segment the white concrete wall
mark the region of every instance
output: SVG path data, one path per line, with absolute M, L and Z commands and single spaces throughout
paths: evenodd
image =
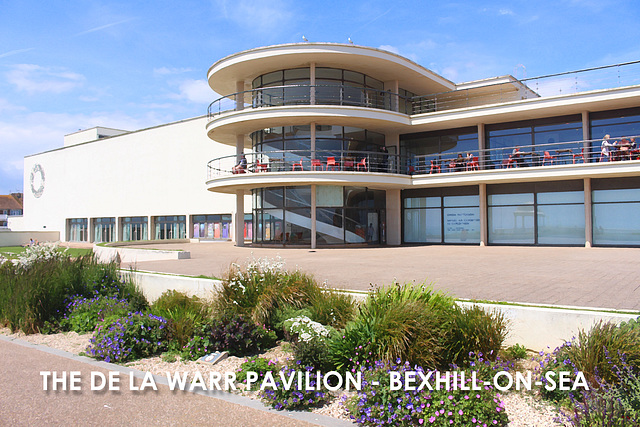
M 190 296 L 196 296 L 206 299 L 211 299 L 217 289 L 221 286 L 221 282 L 218 280 L 195 278 L 166 274 L 160 274 L 152 273 L 123 271 L 123 275 L 129 275 L 133 277 L 134 281 L 140 288 L 150 303 L 152 303 L 160 297 L 166 290 L 175 290 L 183 292 Z
M 58 242 L 60 236 L 58 232 L 52 231 L 42 231 L 38 232 L 22 231 L 0 231 L 0 247 L 7 246 L 20 246 L 28 244 L 31 239 L 38 240 L 38 242 Z
M 7 219 L 7 224 L 9 229 L 13 231 L 19 231 L 24 230 L 24 219 L 22 215 L 18 216 L 9 216 Z
M 199 117 L 83 144 L 66 147 L 26 157 L 24 163 L 24 228 L 28 230 L 60 231 L 61 240 L 66 240 L 65 227 L 67 218 L 85 218 L 142 216 L 187 215 L 187 228 L 190 228 L 189 215 L 234 213 L 235 199 L 233 195 L 223 195 L 207 191 L 205 185 L 207 174 L 206 165 L 209 160 L 234 153 L 234 148 L 219 144 L 207 138 L 205 128 L 207 117 Z M 36 198 L 31 190 L 30 175 L 34 164 L 41 164 L 46 179 L 41 198 Z

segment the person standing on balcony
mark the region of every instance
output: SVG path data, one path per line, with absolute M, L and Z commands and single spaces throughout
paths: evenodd
M 599 159 L 599 162 L 605 161 L 602 159 L 606 159 L 606 161 L 611 161 L 611 148 L 615 145 L 609 142 L 610 136 L 609 134 L 608 134 L 604 136 L 601 146 L 601 155 Z
M 521 154 L 519 146 L 517 146 L 513 149 L 511 159 L 516 163 L 516 167 L 520 167 L 524 165 L 524 162 L 522 156 L 521 158 Z
M 380 156 L 380 164 L 379 166 L 380 172 L 387 172 L 388 166 L 388 151 L 386 147 L 387 146 L 381 146 L 380 151 L 381 155 Z

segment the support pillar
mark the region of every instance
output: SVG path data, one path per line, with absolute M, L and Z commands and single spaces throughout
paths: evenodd
M 588 163 L 591 156 L 591 149 L 589 141 L 591 137 L 590 135 L 589 118 L 589 111 L 582 111 L 582 131 L 583 137 L 584 159 L 584 163 Z
M 585 219 L 585 247 L 590 248 L 592 245 L 593 234 L 592 217 L 592 203 L 591 178 L 584 178 L 584 197 Z
M 390 246 L 400 246 L 402 241 L 401 234 L 402 233 L 401 218 L 402 213 L 401 206 L 401 189 L 388 189 L 386 192 L 386 228 L 387 244 Z
M 235 245 L 239 247 L 244 247 L 244 190 L 236 190 L 236 210 L 234 220 L 234 235 Z
M 317 243 L 317 238 L 316 234 L 317 229 L 316 220 L 316 185 L 311 185 L 311 249 L 316 249 Z
M 316 82 L 316 64 L 317 63 L 314 62 L 310 63 L 310 105 L 315 105 L 316 103 L 316 86 L 315 88 Z
M 237 93 L 235 98 L 236 104 L 236 111 L 239 111 L 244 109 L 244 81 L 237 81 L 236 84 L 236 93 Z
M 484 123 L 479 123 L 477 126 L 479 157 L 479 169 L 484 171 L 485 167 L 486 161 L 484 153 L 485 153 L 486 145 L 485 131 L 485 127 Z
M 487 246 L 488 242 L 488 222 L 487 217 L 488 213 L 487 206 L 487 195 L 486 184 L 480 182 L 479 187 L 479 211 L 480 219 L 480 246 Z

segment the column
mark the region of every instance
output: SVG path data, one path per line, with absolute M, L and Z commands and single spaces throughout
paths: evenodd
M 236 104 L 236 111 L 239 111 L 244 109 L 244 92 L 244 81 L 237 81 L 236 84 L 236 100 L 235 98 Z
M 402 228 L 401 223 L 402 222 L 401 217 L 402 213 L 401 206 L 401 189 L 388 189 L 386 192 L 386 228 L 387 244 L 391 246 L 397 246 L 401 245 L 401 232 Z
M 317 230 L 316 223 L 316 185 L 311 185 L 311 249 L 316 249 L 317 243 L 316 228 Z
M 584 178 L 584 197 L 585 219 L 585 247 L 590 248 L 592 245 L 593 234 L 592 231 L 593 230 L 592 223 L 592 205 L 591 178 Z
M 485 167 L 485 155 L 484 155 L 486 147 L 485 128 L 484 122 L 477 125 L 477 129 L 479 148 L 479 169 L 484 171 Z
M 399 156 L 400 148 L 399 137 L 399 133 L 395 132 L 391 133 L 385 133 L 385 144 L 388 149 L 389 153 L 388 164 L 388 172 L 393 173 L 399 173 L 399 168 L 403 166 L 402 162 Z
M 316 124 L 317 123 L 314 122 L 310 123 L 310 143 L 311 155 L 311 159 L 317 159 L 316 152 Z
M 584 162 L 587 163 L 591 157 L 590 137 L 589 116 L 589 111 L 582 111 L 582 130 L 583 138 L 584 158 Z
M 398 96 L 399 88 L 399 80 L 394 80 L 392 81 L 388 81 L 383 83 L 384 90 L 390 93 L 390 110 L 398 112 L 399 110 L 399 100 Z
M 316 103 L 316 87 L 315 89 L 316 81 L 316 62 L 311 62 L 310 65 L 310 105 L 315 105 Z
M 236 210 L 234 220 L 234 235 L 235 245 L 239 247 L 244 247 L 244 190 L 236 190 Z
M 488 224 L 487 217 L 488 213 L 487 206 L 487 197 L 486 184 L 480 182 L 479 187 L 479 199 L 480 221 L 480 246 L 486 246 L 488 243 Z

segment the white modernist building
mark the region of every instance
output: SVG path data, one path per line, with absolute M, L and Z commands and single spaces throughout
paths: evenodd
M 103 242 L 135 240 L 189 238 L 224 239 L 233 237 L 231 220 L 235 203 L 232 197 L 221 195 L 215 198 L 205 189 L 206 159 L 231 153 L 234 149 L 212 142 L 205 134 L 206 117 L 191 119 L 132 132 L 98 127 L 66 136 L 63 148 L 25 157 L 25 201 L 24 229 L 33 231 L 52 230 L 60 231 L 62 241 Z
M 216 62 L 208 71 L 209 87 L 224 96 L 211 104 L 207 116 L 133 132 L 99 128 L 67 136 L 63 148 L 25 158 L 25 228 L 60 230 L 65 240 L 100 241 L 187 238 L 233 238 L 239 246 L 249 239 L 253 244 L 318 246 L 426 244 L 640 246 L 640 153 L 634 137 L 640 134 L 640 83 L 637 62 L 524 80 L 508 76 L 457 84 L 399 55 L 375 48 L 329 43 L 300 43 L 259 48 L 233 54 Z M 601 81 L 609 72 L 617 77 L 612 81 Z

